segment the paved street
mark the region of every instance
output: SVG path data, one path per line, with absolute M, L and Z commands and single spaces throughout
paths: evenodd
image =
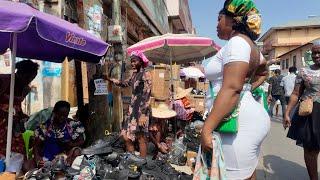
M 271 129 L 269 134 L 262 147 L 261 158 L 258 168 L 258 180 L 303 180 L 308 179 L 308 175 L 305 166 L 303 158 L 303 148 L 296 146 L 294 141 L 286 137 L 287 133 L 288 132 L 283 129 L 280 118 L 273 118 L 271 125 Z M 318 166 L 318 172 L 320 169 Z

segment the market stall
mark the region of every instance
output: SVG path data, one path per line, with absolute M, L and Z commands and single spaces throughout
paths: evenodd
M 151 37 L 141 41 L 129 47 L 127 51 L 129 54 L 134 51 L 138 50 L 143 52 L 152 62 L 157 63 L 170 64 L 170 78 L 171 102 L 174 98 L 175 90 L 173 80 L 173 63 L 178 64 L 183 64 L 189 62 L 195 61 L 199 61 L 210 57 L 214 55 L 220 48 L 212 39 L 204 37 L 199 37 L 193 34 L 173 34 L 169 33 L 164 35 Z
M 15 65 L 16 57 L 26 58 L 50 61 L 59 63 L 63 62 L 65 58 L 82 60 L 88 62 L 97 63 L 107 51 L 109 45 L 101 40 L 98 39 L 79 27 L 75 24 L 72 24 L 59 18 L 39 11 L 25 4 L 21 3 L 6 1 L 0 1 L 0 38 L 2 43 L 0 45 L 0 52 L 4 53 L 9 47 L 12 52 L 12 57 L 10 93 L 8 125 L 6 157 L 6 163 L 9 163 L 11 151 L 12 128 L 13 122 L 13 103 L 15 75 Z

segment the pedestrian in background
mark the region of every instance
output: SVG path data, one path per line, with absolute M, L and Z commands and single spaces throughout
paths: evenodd
M 203 63 L 205 75 L 211 84 L 207 98 L 206 109 L 210 111 L 201 132 L 201 147 L 205 152 L 212 151 L 213 146 L 212 141 L 212 133 L 225 118 L 229 116 L 230 112 L 237 106 L 239 101 L 241 101 L 239 110 L 238 123 L 238 132 L 233 134 L 224 133 L 220 133 L 222 146 L 222 150 L 224 154 L 226 170 L 226 175 L 228 180 L 237 179 L 255 179 L 255 170 L 259 159 L 260 147 L 268 132 L 270 127 L 270 118 L 264 108 L 254 99 L 250 90 L 259 87 L 264 81 L 268 73 L 266 66 L 266 62 L 254 41 L 258 39 L 261 31 L 261 18 L 259 12 L 252 0 L 227 0 L 219 14 L 217 30 L 219 39 L 228 41 L 225 46 L 220 49 L 216 55 Z M 219 167 L 210 167 L 214 169 Z
M 287 105 L 289 102 L 290 97 L 294 89 L 295 82 L 296 78 L 296 74 L 297 68 L 295 67 L 290 67 L 289 70 L 289 74 L 287 76 L 283 77 L 283 78 L 280 84 L 284 89 L 285 95 L 285 99 Z
M 315 64 L 305 68 L 300 69 L 298 74 L 296 78 L 295 85 L 294 89 L 290 97 L 289 103 L 285 114 L 285 118 L 283 122 L 284 128 L 290 127 L 289 131 L 287 136 L 292 139 L 296 140 L 296 144 L 303 147 L 304 151 L 304 158 L 310 179 L 313 180 L 318 180 L 318 172 L 317 161 L 320 148 L 320 41 L 318 41 L 313 43 L 312 52 L 312 59 Z M 304 116 L 300 116 L 298 112 L 299 111 L 295 112 L 291 122 L 290 114 L 293 110 L 296 104 L 300 101 L 306 100 L 308 98 L 312 98 L 313 106 L 311 114 Z
M 284 117 L 284 114 L 286 106 L 283 86 L 281 86 L 281 82 L 283 78 L 282 74 L 281 76 L 281 72 L 278 68 L 277 70 L 276 68 L 274 76 L 269 79 L 269 83 L 268 100 L 270 103 L 269 109 L 269 113 L 272 118 L 273 114 L 273 110 L 278 100 L 280 101 L 282 109 L 282 114 Z
M 134 153 L 134 142 L 138 141 L 140 153 L 141 157 L 145 158 L 147 154 L 147 135 L 149 127 L 149 120 L 151 113 L 150 101 L 151 93 L 151 73 L 144 69 L 148 66 L 149 61 L 145 55 L 140 51 L 135 51 L 131 53 L 131 66 L 134 71 L 130 78 L 122 82 L 118 80 L 105 77 L 105 79 L 113 83 L 118 86 L 123 87 L 132 87 L 132 95 L 130 104 L 127 116 L 125 118 L 123 125 L 122 135 L 125 141 L 126 148 L 129 153 Z

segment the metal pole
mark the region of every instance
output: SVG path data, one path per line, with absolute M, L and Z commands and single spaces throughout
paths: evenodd
M 171 97 L 170 97 L 172 105 L 172 109 L 175 110 L 174 103 L 174 89 L 173 78 L 173 74 L 172 65 L 173 67 L 172 60 L 172 52 L 171 48 L 167 45 L 166 45 L 169 50 L 169 56 L 170 72 L 170 81 L 171 93 Z M 177 119 L 175 116 L 174 121 L 175 125 L 174 126 L 175 139 L 177 139 Z
M 10 90 L 9 109 L 8 121 L 7 136 L 6 155 L 6 166 L 10 165 L 9 164 L 11 153 L 11 148 L 12 134 L 13 118 L 13 114 L 14 106 L 13 108 L 14 97 L 14 93 L 15 75 L 15 63 L 16 59 L 17 43 L 17 33 L 13 33 L 13 37 L 12 42 L 13 40 L 13 45 L 11 51 L 12 54 L 11 59 L 12 57 L 11 66 L 11 73 Z

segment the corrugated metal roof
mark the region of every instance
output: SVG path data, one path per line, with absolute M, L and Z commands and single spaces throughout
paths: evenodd
M 290 27 L 294 27 L 311 26 L 315 26 L 320 25 L 320 17 L 311 17 L 313 18 L 304 19 L 306 20 L 291 21 L 282 25 L 280 25 L 274 28 L 280 27 L 278 28 Z

